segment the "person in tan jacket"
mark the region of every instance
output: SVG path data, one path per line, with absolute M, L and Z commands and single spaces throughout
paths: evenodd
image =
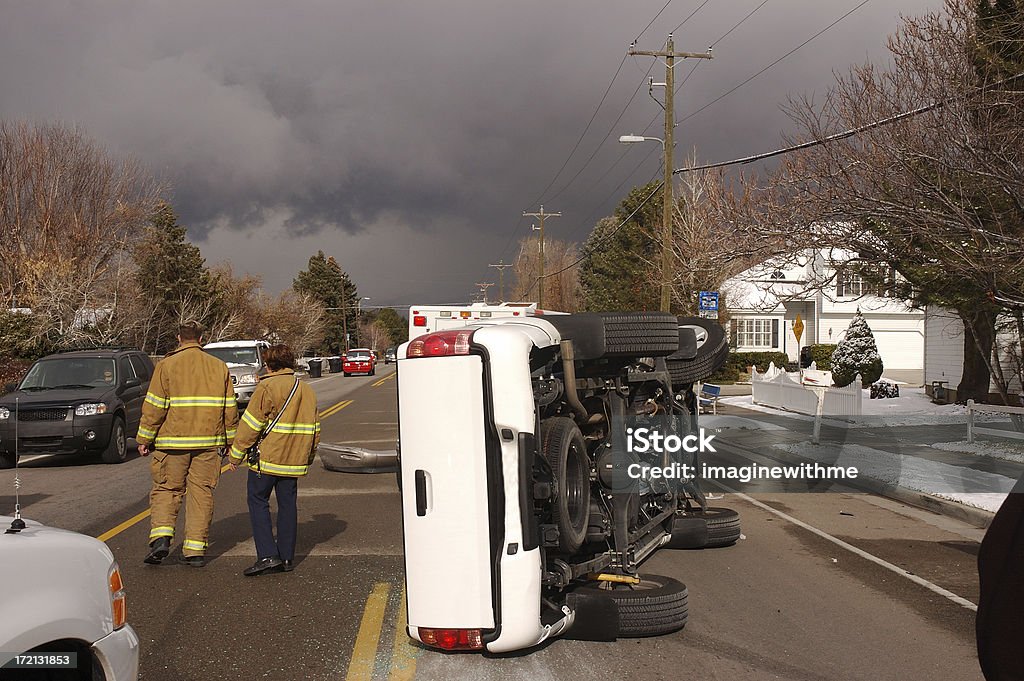
M 261 379 L 242 418 L 230 452 L 230 464 L 233 471 L 245 460 L 248 466 L 247 498 L 257 555 L 254 565 L 244 570 L 244 576 L 254 576 L 274 572 L 287 572 L 293 569 L 297 529 L 297 479 L 307 474 L 319 444 L 320 432 L 316 395 L 311 387 L 297 378 L 294 371 L 295 357 L 288 345 L 273 345 L 266 351 L 265 360 L 270 372 Z M 272 530 L 269 500 L 272 490 L 275 494 L 278 508 L 276 542 Z M 259 441 L 259 460 L 254 461 L 248 455 L 250 448 Z
M 197 567 L 204 566 L 213 511 L 213 493 L 219 480 L 221 455 L 234 436 L 238 421 L 237 405 L 229 371 L 225 363 L 201 350 L 202 331 L 196 323 L 181 325 L 178 335 L 179 346 L 157 363 L 143 407 L 137 438 L 139 455 L 151 457 L 152 486 L 150 496 L 151 519 L 150 550 L 144 561 L 149 564 L 160 564 L 169 553 L 182 498 L 186 497 L 185 537 L 181 547 L 185 564 Z

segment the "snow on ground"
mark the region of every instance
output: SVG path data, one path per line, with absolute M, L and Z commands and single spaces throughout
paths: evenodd
M 1024 443 L 1016 443 L 996 441 L 983 441 L 977 440 L 973 443 L 964 441 L 934 443 L 929 446 L 945 451 L 960 452 L 1017 462 L 1024 463 Z
M 862 417 L 839 418 L 844 424 L 852 418 L 857 419 L 855 423 L 846 425 L 856 427 L 887 426 L 905 426 L 962 423 L 966 426 L 967 418 L 966 406 L 953 404 L 947 405 L 934 404 L 924 392 L 924 388 L 907 388 L 903 387 L 899 398 L 881 399 L 870 400 L 868 389 L 863 389 L 862 406 Z M 782 414 L 795 419 L 813 421 L 813 416 L 803 415 L 753 403 L 751 395 L 720 398 L 720 404 L 727 404 L 764 413 Z M 1006 414 L 975 412 L 975 422 L 1007 421 Z M 823 417 L 823 422 L 827 423 L 834 419 Z
M 733 415 L 724 415 L 702 414 L 699 419 L 699 423 L 702 428 L 709 429 L 737 429 L 767 431 L 788 431 L 786 427 L 757 420 Z
M 887 484 L 917 491 L 995 512 L 1017 481 L 1005 476 L 911 456 L 896 454 L 856 444 L 836 445 L 816 445 L 806 442 L 794 444 L 775 444 L 775 448 L 830 466 L 857 467 L 860 477 L 866 477 Z

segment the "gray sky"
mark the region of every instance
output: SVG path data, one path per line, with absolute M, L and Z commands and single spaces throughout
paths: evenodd
M 488 263 L 515 259 L 517 239 L 530 233 L 522 210 L 562 211 L 564 217 L 548 222 L 548 236 L 581 241 L 630 189 L 660 173 L 656 143 L 622 147 L 616 138 L 630 132 L 661 136 L 661 108 L 647 95 L 646 76 L 652 58 L 628 57 L 587 135 L 554 185 L 541 195 L 564 162 L 597 106 L 630 43 L 665 4 L 665 0 L 522 0 L 499 2 L 476 0 L 299 0 L 287 3 L 252 0 L 204 2 L 0 0 L 0 118 L 60 121 L 80 125 L 101 144 L 139 159 L 172 187 L 170 199 L 209 263 L 231 260 L 237 272 L 260 273 L 269 292 L 284 289 L 317 248 L 335 256 L 372 304 L 469 301 L 478 281 L 498 280 Z M 677 98 L 677 159 L 693 148 L 701 161 L 716 161 L 775 148 L 792 128 L 779 107 L 789 93 L 823 92 L 836 71 L 866 59 L 887 60 L 883 45 L 902 14 L 914 15 L 940 4 L 937 0 L 872 0 L 833 28 L 745 86 L 690 119 L 681 120 L 857 6 L 860 0 L 768 0 L 752 17 L 714 47 L 714 60 L 700 63 Z M 710 0 L 676 31 L 676 50 L 701 52 L 758 6 L 762 0 Z M 668 34 L 704 1 L 673 0 L 638 42 L 638 49 L 660 49 Z M 697 62 L 689 60 L 677 68 L 677 84 Z M 658 63 L 649 73 L 662 82 L 665 69 Z

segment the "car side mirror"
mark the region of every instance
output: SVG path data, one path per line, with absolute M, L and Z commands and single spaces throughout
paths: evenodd
M 137 377 L 131 377 L 125 380 L 124 387 L 127 388 L 136 387 L 141 385 L 142 381 Z
M 18 383 L 14 382 L 4 384 L 3 389 L 4 393 L 8 393 L 12 392 L 17 389 Z

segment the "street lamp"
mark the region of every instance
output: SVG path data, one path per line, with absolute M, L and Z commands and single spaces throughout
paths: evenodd
M 360 333 L 361 313 L 361 305 L 363 300 L 370 300 L 370 297 L 362 297 L 357 300 L 357 308 L 356 329 L 357 337 Z M 361 343 L 363 339 L 361 337 L 359 339 Z
M 671 292 L 672 238 L 673 234 L 672 227 L 673 191 L 672 184 L 672 170 L 669 150 L 664 140 L 660 138 L 635 135 L 624 135 L 619 137 L 619 142 L 628 144 L 649 141 L 657 141 L 661 143 L 663 148 L 664 181 L 663 190 L 663 228 L 662 261 L 662 278 L 660 307 L 663 312 L 670 312 L 671 300 Z

